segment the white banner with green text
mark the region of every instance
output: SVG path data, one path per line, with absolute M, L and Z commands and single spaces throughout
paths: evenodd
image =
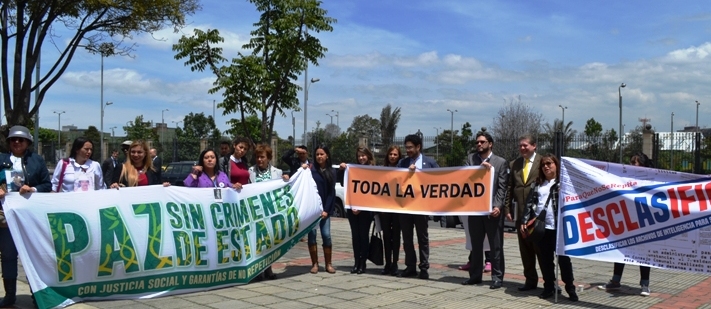
M 238 192 L 232 189 L 192 188 L 152 186 L 80 193 L 35 193 L 28 197 L 11 193 L 6 196 L 3 206 L 28 279 L 40 308 L 63 307 L 79 301 L 142 298 L 193 292 L 247 283 L 287 252 L 318 223 L 322 205 L 309 170 L 301 170 L 287 182 L 276 180 L 247 185 Z

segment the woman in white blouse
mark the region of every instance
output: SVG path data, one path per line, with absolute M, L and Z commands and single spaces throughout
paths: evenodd
M 103 179 L 103 174 L 99 163 L 90 159 L 93 152 L 93 143 L 84 137 L 80 137 L 74 140 L 69 157 L 58 161 L 51 181 L 53 192 L 78 192 L 98 190 L 106 188 Z

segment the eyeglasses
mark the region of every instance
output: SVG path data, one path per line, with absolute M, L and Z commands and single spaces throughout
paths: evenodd
M 555 163 L 551 161 L 546 161 L 548 162 L 544 162 L 542 163 L 546 166 L 555 165 Z
M 18 137 L 13 137 L 9 138 L 10 143 L 11 142 L 15 142 L 19 143 L 23 142 L 24 138 Z
M 476 144 L 483 144 L 488 143 L 488 141 L 476 141 Z

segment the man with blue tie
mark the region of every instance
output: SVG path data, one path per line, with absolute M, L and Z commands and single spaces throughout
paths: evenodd
M 415 265 L 417 260 L 416 252 L 414 251 L 413 227 L 416 231 L 418 240 L 420 261 L 419 266 L 420 269 L 419 278 L 424 279 L 428 279 L 429 257 L 428 221 L 428 215 L 400 214 L 399 217 L 401 227 L 406 268 L 397 276 L 402 277 L 414 277 L 418 275 Z M 404 141 L 407 156 L 399 161 L 398 167 L 403 168 L 407 168 L 414 173 L 417 170 L 428 168 L 437 168 L 439 167 L 435 160 L 421 154 L 422 144 L 422 139 L 417 135 L 412 134 L 406 136 Z

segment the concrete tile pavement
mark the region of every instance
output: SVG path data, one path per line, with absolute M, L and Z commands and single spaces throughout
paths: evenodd
M 331 225 L 334 248 L 333 260 L 338 273 L 329 274 L 322 270 L 317 274 L 309 274 L 310 260 L 306 244 L 300 243 L 273 266 L 280 279 L 209 291 L 151 299 L 92 302 L 75 305 L 71 308 L 256 308 L 342 308 L 346 309 L 363 308 L 520 308 L 524 309 L 550 307 L 555 308 L 671 308 L 679 309 L 696 308 L 711 308 L 711 278 L 706 275 L 654 269 L 651 275 L 651 297 L 639 296 L 639 272 L 637 267 L 627 267 L 622 280 L 623 287 L 618 291 L 610 293 L 596 289 L 598 285 L 606 283 L 612 275 L 612 264 L 578 259 L 573 259 L 574 272 L 577 285 L 583 285 L 584 291 L 579 293 L 580 301 L 575 303 L 568 301 L 565 293 L 559 297 L 558 303 L 548 300 L 541 300 L 537 296 L 542 290 L 518 293 L 517 288 L 524 282 L 515 233 L 506 233 L 504 244 L 506 263 L 506 273 L 503 288 L 496 290 L 489 290 L 489 275 L 484 275 L 484 284 L 477 286 L 463 286 L 459 283 L 468 277 L 468 273 L 457 269 L 466 259 L 468 255 L 464 248 L 464 234 L 461 228 L 443 229 L 435 224 L 430 224 L 430 281 L 413 278 L 401 278 L 380 275 L 381 268 L 369 263 L 367 273 L 362 275 L 354 275 L 349 273 L 353 261 L 348 222 L 343 219 L 333 219 Z M 21 281 L 18 286 L 18 308 L 33 308 L 23 273 L 21 273 Z M 404 269 L 404 253 L 400 252 L 400 267 Z M 322 267 L 323 255 L 319 245 L 319 255 Z

